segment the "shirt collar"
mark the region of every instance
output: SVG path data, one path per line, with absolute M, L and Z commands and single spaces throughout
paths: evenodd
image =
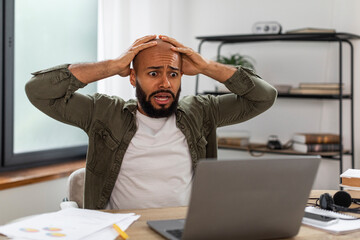
M 124 104 L 124 109 L 130 110 L 129 111 L 133 114 L 135 114 L 136 113 L 138 101 L 134 99 L 131 99 Z M 184 112 L 184 110 L 180 103 L 181 103 L 181 100 L 180 100 L 177 107 L 177 112 L 179 111 Z

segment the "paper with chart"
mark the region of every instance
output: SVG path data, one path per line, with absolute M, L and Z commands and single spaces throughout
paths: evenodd
M 10 237 L 39 240 L 53 240 L 54 238 L 66 240 L 69 239 L 73 240 L 80 239 L 98 232 L 110 226 L 114 223 L 118 223 L 124 230 L 133 222 L 138 218 L 133 213 L 125 214 L 116 214 L 103 212 L 99 211 L 74 208 L 69 208 L 57 212 L 42 214 L 20 221 L 8 224 L 0 227 L 0 233 Z M 127 224 L 121 225 L 122 221 Z

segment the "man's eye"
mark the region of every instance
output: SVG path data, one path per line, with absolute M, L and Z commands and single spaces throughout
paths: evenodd
M 178 75 L 178 74 L 174 72 L 169 75 L 172 77 L 177 77 Z
M 150 72 L 149 75 L 153 77 L 157 76 L 157 73 L 155 72 Z

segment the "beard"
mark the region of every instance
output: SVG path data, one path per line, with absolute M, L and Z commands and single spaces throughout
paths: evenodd
M 169 90 L 159 90 L 152 93 L 147 97 L 146 94 L 141 87 L 137 80 L 136 81 L 136 96 L 140 105 L 143 110 L 149 117 L 156 118 L 162 118 L 171 116 L 176 111 L 181 90 L 181 86 L 179 89 L 175 97 L 174 93 Z M 161 109 L 156 109 L 152 104 L 150 98 L 159 93 L 167 93 L 171 94 L 172 98 L 174 99 L 170 106 L 167 108 L 164 106 L 160 105 Z

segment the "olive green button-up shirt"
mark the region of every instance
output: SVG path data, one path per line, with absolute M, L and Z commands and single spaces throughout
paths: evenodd
M 76 90 L 87 85 L 78 80 L 68 69 L 68 64 L 40 71 L 33 73 L 33 77 L 26 85 L 26 93 L 32 104 L 49 116 L 64 123 L 79 127 L 87 133 L 89 140 L 87 155 L 84 200 L 84 207 L 90 209 L 103 209 L 109 201 L 113 188 L 119 173 L 124 155 L 137 129 L 135 119 L 137 104 L 136 100 L 125 101 L 119 97 L 100 94 L 88 95 L 76 94 Z M 239 67 L 232 77 L 225 82 L 226 87 L 233 93 L 217 96 L 207 95 L 187 96 L 180 100 L 176 112 L 176 124 L 185 136 L 189 147 L 193 169 L 195 168 L 200 158 L 217 158 L 217 149 L 216 128 L 223 126 L 239 123 L 250 119 L 260 114 L 272 106 L 277 96 L 276 90 L 249 69 Z

